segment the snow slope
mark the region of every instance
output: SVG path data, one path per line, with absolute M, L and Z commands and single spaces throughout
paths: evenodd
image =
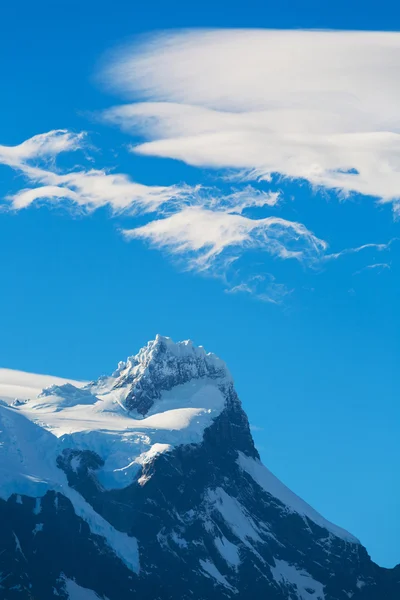
M 135 479 L 142 466 L 157 454 L 168 451 L 181 444 L 201 443 L 204 431 L 225 407 L 225 396 L 221 388 L 232 380 L 224 363 L 214 355 L 194 346 L 188 341 L 175 344 L 168 338 L 159 336 L 151 342 L 136 355 L 119 364 L 117 370 L 109 377 L 102 377 L 97 381 L 86 384 L 43 376 L 38 376 L 4 370 L 0 371 L 0 392 L 9 404 L 17 397 L 21 400 L 13 405 L 14 409 L 58 439 L 54 446 L 53 456 L 61 453 L 63 449 L 91 450 L 97 453 L 105 463 L 98 473 L 98 480 L 107 489 L 125 487 Z M 142 401 L 142 408 L 129 407 L 137 397 Z M 41 383 L 49 386 L 42 391 L 38 388 Z
M 319 582 L 313 579 L 307 572 L 302 569 L 299 569 L 285 561 L 279 560 L 275 560 L 275 567 L 271 568 L 272 573 L 275 581 L 285 589 L 289 588 L 290 591 L 295 589 L 297 598 L 304 600 L 326 600 L 326 597 L 324 593 L 324 586 Z
M 116 530 L 91 507 L 78 492 L 69 487 L 67 479 L 63 471 L 57 467 L 56 461 L 59 451 L 58 439 L 50 432 L 29 420 L 17 410 L 4 405 L 0 405 L 0 497 L 6 500 L 13 494 L 24 495 L 38 498 L 35 510 L 40 511 L 40 498 L 49 490 L 53 490 L 62 494 L 70 500 L 74 508 L 76 514 L 87 522 L 92 532 L 103 537 L 114 552 L 132 571 L 139 572 L 139 559 L 136 539 Z
M 104 460 L 104 466 L 98 473 L 99 482 L 106 488 L 125 487 L 137 477 L 143 465 L 162 452 L 167 452 L 178 445 L 202 442 L 204 431 L 224 408 L 225 398 L 220 388 L 229 378 L 222 361 L 187 342 L 175 345 L 165 338 L 158 337 L 136 356 L 121 364 L 113 376 L 89 384 L 47 376 L 36 375 L 4 369 L 0 369 L 0 497 L 7 499 L 12 493 L 40 498 L 50 489 L 58 491 L 70 499 L 77 515 L 88 521 L 92 532 L 103 536 L 114 551 L 132 570 L 139 571 L 139 560 L 136 540 L 116 530 L 96 512 L 76 491 L 69 487 L 64 472 L 57 467 L 57 458 L 64 449 L 90 450 L 95 452 Z M 158 383 L 158 387 L 151 382 L 154 400 L 145 417 L 135 411 L 129 411 L 124 402 L 133 389 L 149 386 L 149 375 Z M 169 388 L 170 382 L 177 372 L 177 363 L 183 361 L 186 371 L 184 382 Z
M 167 451 L 181 444 L 201 443 L 204 431 L 224 407 L 225 398 L 213 381 L 206 378 L 183 384 L 162 392 L 159 400 L 145 418 L 136 418 L 123 407 L 121 397 L 127 391 L 123 388 L 112 390 L 96 397 L 83 390 L 77 390 L 72 395 L 71 386 L 51 388 L 38 397 L 15 409 L 31 421 L 39 424 L 58 439 L 57 449 L 59 453 L 65 448 L 95 451 L 106 464 L 99 470 L 98 477 L 103 486 L 110 489 L 124 487 L 133 481 L 143 464 L 158 453 Z M 76 404 L 70 399 L 71 394 L 75 399 Z
M 43 389 L 53 385 L 63 385 L 69 383 L 77 387 L 83 386 L 86 383 L 47 375 L 34 374 L 16 370 L 0 368 L 0 399 L 9 403 L 17 399 L 25 400 L 36 397 Z
M 76 492 L 68 488 L 64 474 L 56 465 L 57 457 L 66 449 L 82 451 L 89 450 L 97 453 L 105 464 L 95 472 L 99 483 L 106 489 L 125 488 L 139 477 L 143 466 L 159 454 L 171 451 L 178 446 L 201 443 L 206 430 L 225 408 L 232 379 L 224 363 L 215 356 L 187 341 L 175 344 L 168 338 L 158 336 L 136 355 L 120 363 L 112 375 L 88 384 L 0 369 L 0 394 L 10 405 L 10 398 L 20 397 L 22 401 L 9 407 L 0 404 L 0 496 L 7 497 L 13 493 L 41 496 L 48 488 L 61 490 L 73 503 L 77 512 L 93 522 L 93 527 L 102 530 L 107 526 L 96 518 Z M 258 461 L 238 452 L 238 465 L 267 492 L 282 502 L 288 510 L 310 519 L 336 536 L 352 543 L 359 543 L 354 537 L 329 522 L 287 488 Z M 222 490 L 208 491 L 208 500 L 214 503 L 232 530 L 240 529 L 238 538 L 258 540 L 257 529 L 244 508 Z M 119 538 L 112 544 L 122 550 L 126 541 Z M 73 468 L 79 469 L 79 457 L 74 459 Z M 39 387 L 43 383 L 49 387 L 40 392 Z M 107 531 L 108 539 L 113 539 L 114 533 Z M 142 476 L 138 483 L 146 483 Z
M 353 543 L 359 543 L 359 540 L 345 530 L 333 524 L 320 515 L 319 513 L 288 488 L 259 461 L 245 455 L 239 451 L 237 461 L 240 467 L 254 479 L 267 493 L 281 501 L 287 509 L 298 514 L 308 518 L 321 527 L 326 529 L 338 537 Z
M 65 588 L 69 598 L 69 600 L 100 600 L 100 597 L 93 591 L 89 589 L 81 587 L 74 581 L 65 577 Z

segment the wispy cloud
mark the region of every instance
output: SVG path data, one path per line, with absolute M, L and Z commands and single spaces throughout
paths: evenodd
M 98 166 L 91 160 L 88 134 L 57 130 L 35 136 L 15 146 L 0 145 L 0 164 L 7 165 L 22 175 L 22 188 L 9 194 L 2 205 L 20 211 L 36 203 L 64 203 L 85 213 L 107 206 L 111 215 L 131 219 L 120 229 L 127 240 L 140 239 L 165 252 L 184 268 L 222 279 L 227 293 L 246 293 L 268 302 L 279 303 L 291 289 L 275 279 L 274 267 L 277 261 L 290 261 L 313 267 L 368 250 L 387 251 L 396 238 L 383 244 L 366 244 L 328 254 L 328 244 L 302 222 L 282 218 L 284 203 L 283 193 L 267 189 L 274 174 L 337 190 L 341 199 L 352 192 L 371 195 L 400 209 L 400 120 L 397 113 L 400 100 L 400 33 L 242 30 L 189 30 L 152 36 L 144 43 L 117 52 L 104 71 L 102 78 L 125 94 L 130 103 L 104 111 L 102 118 L 133 134 L 141 141 L 130 147 L 131 153 L 179 159 L 192 165 L 217 169 L 224 182 L 208 188 L 194 185 L 146 185 L 132 180 L 129 175 Z M 80 151 L 84 157 L 83 164 L 72 168 L 59 167 L 59 154 Z M 365 270 L 387 269 L 389 265 L 370 256 Z M 259 265 L 247 256 L 264 256 Z
M 274 207 L 281 201 L 281 194 L 278 192 L 268 192 L 256 189 L 250 185 L 246 185 L 244 188 L 233 190 L 230 194 L 224 195 L 219 194 L 218 196 L 213 198 L 212 194 L 209 194 L 208 202 L 209 208 L 223 208 L 228 212 L 241 214 L 247 209 L 251 208 Z
M 358 275 L 362 273 L 367 271 L 371 271 L 371 270 L 379 274 L 386 270 L 391 270 L 391 266 L 387 263 L 375 263 L 366 266 L 359 270 L 354 273 L 354 275 Z
M 55 201 L 68 200 L 76 206 L 89 211 L 108 205 L 114 212 L 127 211 L 132 213 L 156 211 L 164 204 L 173 200 L 181 200 L 194 192 L 189 186 L 147 186 L 133 181 L 126 175 L 95 169 L 81 169 L 68 172 L 60 172 L 54 165 L 55 158 L 62 152 L 84 149 L 85 133 L 76 134 L 62 130 L 37 135 L 16 146 L 0 146 L 0 163 L 7 165 L 21 172 L 29 183 L 40 187 L 25 188 L 14 194 L 9 195 L 7 199 L 14 209 L 22 209 L 39 200 Z M 50 165 L 45 161 L 51 161 Z
M 326 243 L 315 236 L 302 224 L 275 217 L 256 219 L 247 218 L 242 215 L 219 210 L 211 210 L 198 206 L 188 206 L 166 218 L 152 221 L 141 227 L 123 231 L 126 238 L 139 238 L 147 240 L 158 247 L 166 249 L 173 254 L 190 256 L 186 260 L 189 268 L 206 271 L 212 268 L 216 260 L 228 249 L 234 253 L 247 248 L 262 248 L 271 255 L 283 259 L 293 258 L 303 262 L 315 260 L 326 250 Z
M 229 294 L 247 294 L 260 301 L 275 304 L 281 304 L 292 291 L 285 285 L 276 281 L 276 279 L 271 273 L 263 274 L 251 275 L 239 283 L 230 286 L 227 282 L 226 291 Z
M 88 149 L 85 134 L 59 130 L 36 136 L 16 146 L 0 146 L 0 162 L 20 172 L 29 185 L 5 197 L 8 204 L 13 210 L 22 210 L 37 202 L 58 203 L 66 200 L 71 206 L 90 211 L 109 205 L 113 214 L 128 217 L 146 213 L 150 219 L 148 224 L 122 229 L 126 239 L 141 239 L 177 258 L 185 268 L 220 278 L 229 293 L 245 292 L 265 301 L 277 303 L 289 292 L 285 286 L 276 282 L 272 274 L 248 272 L 242 273 L 238 265 L 242 256 L 249 250 L 258 250 L 273 258 L 284 260 L 293 259 L 306 265 L 319 260 L 328 246 L 301 223 L 273 216 L 254 218 L 247 214 L 250 209 L 274 209 L 281 199 L 280 193 L 263 191 L 247 184 L 224 193 L 217 188 L 202 188 L 198 186 L 148 186 L 134 182 L 126 175 L 99 169 L 78 167 L 73 170 L 60 169 L 56 163 L 57 156 L 62 152 Z
M 23 169 L 30 161 L 34 161 L 46 159 L 52 159 L 62 152 L 73 151 L 82 148 L 85 133 L 75 133 L 64 130 L 54 130 L 46 133 L 36 135 L 15 146 L 10 146 L 0 145 L 0 163 L 8 165 L 12 167 Z
M 398 115 L 400 84 L 396 74 L 400 68 L 400 33 L 368 32 L 233 30 L 191 30 L 155 35 L 141 45 L 125 48 L 110 62 L 102 77 L 137 103 L 113 108 L 104 114 L 107 120 L 144 137 L 147 141 L 134 147 L 132 151 L 145 155 L 175 158 L 196 166 L 245 170 L 254 178 L 267 179 L 275 172 L 287 177 L 307 180 L 310 184 L 338 190 L 342 195 L 354 192 L 379 198 L 381 202 L 391 202 L 397 211 L 400 194 L 400 121 Z
M 313 265 L 321 259 L 327 247 L 326 242 L 318 238 L 302 224 L 275 217 L 257 219 L 245 217 L 240 212 L 231 212 L 220 208 L 211 210 L 203 205 L 194 205 L 184 207 L 168 217 L 151 221 L 143 226 L 122 231 L 127 239 L 142 239 L 176 257 L 183 268 L 220 278 L 224 281 L 226 291 L 230 293 L 246 293 L 256 297 L 260 300 L 276 304 L 281 302 L 289 292 L 286 286 L 276 281 L 272 274 L 257 273 L 257 268 L 253 265 L 243 273 L 238 265 L 239 259 L 249 250 L 259 250 L 273 258 L 284 260 L 293 259 L 307 266 Z
M 184 268 L 222 279 L 227 293 L 247 293 L 269 302 L 279 303 L 290 290 L 275 279 L 275 273 L 266 273 L 266 263 L 259 268 L 247 262 L 242 273 L 243 258 L 254 252 L 263 253 L 271 271 L 275 260 L 291 260 L 305 266 L 319 265 L 368 250 L 385 251 L 394 243 L 368 244 L 328 254 L 328 245 L 303 223 L 279 217 L 284 200 L 281 192 L 269 191 L 266 184 L 274 174 L 337 190 L 341 199 L 352 192 L 374 196 L 400 210 L 400 122 L 398 115 L 400 84 L 395 75 L 400 67 L 400 33 L 230 30 L 205 30 L 158 34 L 138 46 L 124 48 L 108 65 L 102 78 L 128 96 L 131 103 L 104 111 L 103 119 L 135 135 L 141 142 L 129 148 L 132 153 L 178 159 L 195 166 L 222 169 L 223 184 L 210 188 L 180 184 L 170 186 L 146 185 L 133 181 L 129 175 L 90 165 L 61 170 L 56 161 L 59 153 L 90 149 L 85 133 L 56 130 L 33 137 L 16 146 L 0 146 L 0 161 L 23 174 L 24 186 L 6 198 L 8 205 L 17 211 L 39 202 L 58 203 L 63 201 L 86 212 L 108 206 L 112 215 L 129 218 L 146 214 L 147 222 L 131 220 L 121 231 L 127 240 L 140 239 L 172 256 Z M 373 257 L 366 269 L 387 268 Z
M 352 254 L 357 254 L 363 251 L 368 250 L 375 250 L 379 252 L 388 251 L 391 247 L 394 242 L 398 241 L 399 238 L 393 238 L 386 243 L 372 243 L 364 244 L 360 246 L 351 248 L 347 248 L 340 251 L 336 253 L 325 254 L 323 258 L 324 261 L 336 260 L 336 259 Z
M 280 303 L 290 292 L 290 288 L 275 279 L 274 273 L 265 272 L 265 260 L 260 266 L 251 262 L 243 267 L 243 259 L 248 251 L 259 251 L 269 258 L 269 267 L 273 269 L 271 259 L 293 260 L 305 266 L 311 267 L 368 249 L 388 250 L 397 237 L 386 244 L 369 244 L 328 254 L 326 242 L 319 238 L 302 223 L 274 216 L 255 218 L 254 209 L 274 211 L 283 198 L 278 192 L 266 192 L 248 184 L 236 186 L 224 193 L 216 187 L 210 188 L 183 185 L 169 186 L 148 186 L 132 181 L 128 175 L 100 169 L 79 167 L 72 170 L 59 169 L 55 161 L 61 153 L 89 149 L 85 134 L 59 130 L 36 136 L 16 146 L 0 146 L 0 162 L 21 173 L 30 187 L 24 187 L 5 198 L 7 202 L 14 210 L 21 210 L 37 202 L 58 203 L 64 201 L 85 211 L 91 211 L 106 206 L 110 207 L 112 214 L 129 217 L 146 214 L 150 220 L 144 225 L 134 225 L 121 230 L 126 239 L 140 239 L 164 251 L 178 262 L 181 268 L 198 272 L 221 279 L 228 293 L 247 293 L 265 302 Z

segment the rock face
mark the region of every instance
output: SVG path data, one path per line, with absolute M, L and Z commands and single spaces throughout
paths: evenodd
M 168 390 L 191 381 L 203 378 L 211 378 L 216 380 L 228 376 L 224 363 L 213 354 L 207 354 L 203 348 L 196 348 L 189 342 L 182 344 L 175 344 L 168 338 L 162 338 L 158 336 L 155 342 L 151 342 L 135 356 L 128 358 L 127 363 L 120 363 L 118 369 L 114 374 L 116 380 L 113 387 L 117 389 L 129 386 L 129 392 L 125 399 L 125 405 L 130 410 L 135 410 L 143 416 L 147 414 L 156 401 L 161 399 L 162 391 Z
M 373 563 L 362 545 L 352 535 L 330 523 L 289 490 L 262 465 L 252 439 L 249 424 L 225 365 L 216 357 L 189 343 L 174 344 L 167 338 L 160 337 L 121 365 L 111 377 L 104 377 L 83 387 L 56 385 L 35 398 L 14 406 L 9 402 L 0 406 L 0 598 L 6 600 L 47 600 L 55 598 L 75 600 L 148 600 L 202 600 L 263 598 L 275 600 L 400 600 L 400 567 L 386 571 Z

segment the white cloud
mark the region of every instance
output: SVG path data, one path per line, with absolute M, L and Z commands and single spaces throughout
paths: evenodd
M 176 158 L 192 165 L 247 170 L 255 178 L 267 178 L 273 173 L 307 180 L 313 185 L 336 189 L 345 194 L 352 192 L 375 196 L 384 202 L 397 202 L 400 196 L 400 81 L 397 75 L 400 70 L 400 33 L 382 32 L 235 30 L 191 30 L 155 35 L 142 45 L 124 48 L 110 63 L 104 73 L 107 82 L 140 102 L 112 109 L 105 113 L 105 118 L 149 139 L 133 149 L 136 153 Z
M 53 130 L 46 133 L 36 135 L 15 146 L 10 146 L 0 145 L 0 163 L 18 168 L 30 161 L 34 161 L 41 159 L 52 158 L 62 152 L 77 150 L 81 148 L 85 134 L 83 133 L 73 133 L 66 130 Z
M 266 206 L 273 207 L 277 205 L 281 198 L 280 192 L 267 192 L 256 189 L 250 185 L 246 185 L 243 189 L 235 190 L 227 195 L 220 195 L 216 197 L 208 199 L 208 204 L 210 208 L 224 208 L 227 212 L 240 214 L 247 209 L 256 207 L 261 208 Z M 206 202 L 204 198 L 203 202 Z
M 393 238 L 386 243 L 372 243 L 364 244 L 360 246 L 351 248 L 347 248 L 341 251 L 336 253 L 326 254 L 323 258 L 324 261 L 334 260 L 350 254 L 357 254 L 363 251 L 368 250 L 375 250 L 379 252 L 391 250 L 390 249 L 393 243 L 399 240 L 399 238 Z
M 123 230 L 126 239 L 140 238 L 178 258 L 188 268 L 222 278 L 229 293 L 245 292 L 270 302 L 279 302 L 289 290 L 258 265 L 241 260 L 247 251 L 262 251 L 271 259 L 293 259 L 308 266 L 367 250 L 387 251 L 394 239 L 387 244 L 369 244 L 328 254 L 326 242 L 315 236 L 305 225 L 275 216 L 282 199 L 280 193 L 258 189 L 246 183 L 251 180 L 270 181 L 273 174 L 306 180 L 313 185 L 336 189 L 342 197 L 353 191 L 389 202 L 400 212 L 400 79 L 400 33 L 359 32 L 237 30 L 196 30 L 154 35 L 140 45 L 124 48 L 108 65 L 103 78 L 124 93 L 132 103 L 106 110 L 102 117 L 143 139 L 130 150 L 143 155 L 175 158 L 200 167 L 223 168 L 224 185 L 229 191 L 185 185 L 149 186 L 132 181 L 128 175 L 93 166 L 62 170 L 55 164 L 59 153 L 88 149 L 86 134 L 57 130 L 35 136 L 16 146 L 0 146 L 0 162 L 20 172 L 24 178 L 23 188 L 5 198 L 16 211 L 38 202 L 65 202 L 88 211 L 109 205 L 113 214 L 134 216 L 142 212 L 150 215 L 148 224 Z M 373 257 L 366 269 L 388 268 Z
M 15 147 L 0 146 L 0 162 L 20 172 L 32 187 L 25 187 L 6 198 L 15 210 L 21 210 L 38 201 L 54 203 L 65 200 L 86 210 L 92 210 L 108 205 L 114 213 L 125 213 L 132 216 L 138 213 L 152 213 L 150 222 L 146 225 L 122 231 L 127 239 L 138 238 L 149 241 L 154 245 L 182 258 L 190 269 L 205 272 L 224 281 L 227 292 L 246 292 L 268 302 L 278 302 L 288 293 L 286 287 L 276 282 L 272 274 L 242 274 L 236 263 L 247 249 L 258 249 L 281 259 L 293 258 L 303 263 L 313 262 L 323 255 L 327 244 L 315 236 L 302 224 L 275 217 L 255 219 L 241 214 L 252 208 L 274 208 L 280 200 L 279 193 L 262 191 L 247 184 L 224 194 L 215 188 L 204 188 L 185 186 L 147 186 L 131 181 L 127 175 L 113 173 L 93 168 L 68 171 L 58 169 L 54 161 L 60 152 L 85 149 L 84 135 L 59 130 L 36 136 Z
M 160 210 L 162 206 L 174 201 L 177 205 L 188 201 L 193 202 L 196 195 L 199 202 L 198 188 L 185 185 L 159 186 L 148 186 L 131 181 L 127 175 L 109 172 L 103 169 L 76 170 L 64 173 L 57 170 L 53 164 L 49 167 L 46 161 L 53 163 L 58 154 L 69 151 L 74 151 L 85 148 L 85 133 L 74 133 L 64 130 L 57 130 L 35 136 L 16 146 L 0 146 L 0 162 L 22 172 L 28 181 L 34 184 L 41 184 L 40 187 L 22 189 L 16 193 L 7 197 L 15 209 L 25 208 L 37 200 L 44 199 L 52 201 L 67 199 L 80 206 L 91 210 L 108 205 L 115 211 L 150 212 Z M 237 189 L 226 195 L 222 195 L 216 190 L 205 190 L 201 200 L 211 208 L 223 207 L 231 212 L 242 212 L 247 208 L 269 206 L 275 206 L 279 200 L 279 193 L 262 191 L 248 185 L 241 189 Z
M 37 200 L 44 199 L 48 200 L 65 199 L 70 199 L 76 202 L 77 195 L 71 190 L 55 186 L 47 185 L 37 188 L 26 188 L 19 191 L 13 195 L 7 196 L 7 198 L 12 204 L 13 208 L 18 210 L 27 207 Z
M 302 224 L 275 217 L 269 217 L 261 219 L 251 219 L 240 215 L 218 210 L 211 210 L 198 206 L 188 206 L 166 218 L 152 221 L 141 227 L 123 231 L 126 238 L 141 238 L 149 241 L 157 247 L 164 248 L 177 255 L 185 255 L 189 268 L 206 271 L 213 268 L 216 260 L 225 250 L 232 250 L 234 254 L 244 249 L 255 248 L 263 249 L 271 255 L 283 259 L 294 258 L 302 262 L 313 261 L 319 258 L 326 249 L 326 243 L 315 236 Z
M 58 191 L 54 194 L 50 194 L 47 198 L 59 198 L 63 197 L 71 200 L 76 204 L 89 210 L 93 210 L 108 205 L 116 212 L 122 211 L 139 212 L 149 212 L 156 211 L 162 205 L 174 199 L 182 198 L 191 193 L 189 186 L 148 186 L 131 181 L 127 175 L 108 172 L 104 170 L 91 169 L 87 171 L 76 171 L 65 174 L 60 174 L 36 169 L 30 173 L 32 179 L 49 185 L 44 188 L 37 188 L 33 190 L 29 190 L 29 194 L 25 193 L 24 199 L 32 201 L 45 196 L 46 187 Z M 20 193 L 12 198 L 14 207 L 20 206 L 21 202 Z
M 259 274 L 257 275 L 250 275 L 242 282 L 230 287 L 227 284 L 226 292 L 230 294 L 244 293 L 250 295 L 258 300 L 274 304 L 279 304 L 292 292 L 284 284 L 278 283 L 272 274 Z
M 151 221 L 146 225 L 132 229 L 122 230 L 127 239 L 142 239 L 176 257 L 183 268 L 187 270 L 193 270 L 222 280 L 228 293 L 247 293 L 262 301 L 276 304 L 281 302 L 290 292 L 286 285 L 277 282 L 272 274 L 263 272 L 265 261 L 258 265 L 251 261 L 246 267 L 241 260 L 248 250 L 259 250 L 273 258 L 278 258 L 282 260 L 294 259 L 307 266 L 314 265 L 322 258 L 327 247 L 326 242 L 318 238 L 302 224 L 275 217 L 270 217 L 259 219 L 249 218 L 228 209 L 211 209 L 201 205 L 192 205 L 183 207 L 169 216 Z
M 146 212 L 156 211 L 164 204 L 174 200 L 181 200 L 192 194 L 194 190 L 188 186 L 148 186 L 131 181 L 127 175 L 114 173 L 99 169 L 79 170 L 60 172 L 54 167 L 50 168 L 47 164 L 38 166 L 45 159 L 54 159 L 61 152 L 84 149 L 84 133 L 74 134 L 64 130 L 59 130 L 37 135 L 16 146 L 0 146 L 0 162 L 20 171 L 31 184 L 42 184 L 38 187 L 23 189 L 7 197 L 15 210 L 25 208 L 37 200 L 59 201 L 65 199 L 87 210 L 92 210 L 109 205 L 113 211 Z
M 85 135 L 61 130 L 38 135 L 14 147 L 0 146 L 0 162 L 20 172 L 30 185 L 10 195 L 7 199 L 15 210 L 23 209 L 38 201 L 54 203 L 65 200 L 88 211 L 109 205 L 113 213 L 133 216 L 139 213 L 150 213 L 150 221 L 145 225 L 122 230 L 127 239 L 142 239 L 178 258 L 187 268 L 222 279 L 228 293 L 248 293 L 266 302 L 279 303 L 289 292 L 286 286 L 276 281 L 272 274 L 264 272 L 265 260 L 262 265 L 244 264 L 242 259 L 247 250 L 261 251 L 273 259 L 293 259 L 307 266 L 372 247 L 381 250 L 386 249 L 392 244 L 368 244 L 358 248 L 351 248 L 335 254 L 326 254 L 327 243 L 316 236 L 303 224 L 274 216 L 255 218 L 247 212 L 252 209 L 274 210 L 281 199 L 279 192 L 267 192 L 246 184 L 237 186 L 225 194 L 216 188 L 191 187 L 186 185 L 166 186 L 148 186 L 134 182 L 126 175 L 96 168 L 68 170 L 60 170 L 54 162 L 60 152 L 82 150 L 86 148 Z
M 377 273 L 378 274 L 380 274 L 386 270 L 391 270 L 391 266 L 389 264 L 385 263 L 375 263 L 366 266 L 359 270 L 354 273 L 354 275 L 358 275 L 364 272 L 369 271 L 373 271 Z

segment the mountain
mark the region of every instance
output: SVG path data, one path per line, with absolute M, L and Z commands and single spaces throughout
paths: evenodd
M 400 600 L 400 566 L 388 571 L 374 564 L 359 541 L 349 533 L 329 522 L 282 484 L 261 462 L 253 441 L 247 419 L 226 366 L 220 359 L 189 342 L 173 343 L 170 339 L 158 336 L 137 354 L 120 363 L 113 375 L 86 383 L 0 371 L 0 600 L 131 600 L 215 600 L 219 599 L 320 600 Z

